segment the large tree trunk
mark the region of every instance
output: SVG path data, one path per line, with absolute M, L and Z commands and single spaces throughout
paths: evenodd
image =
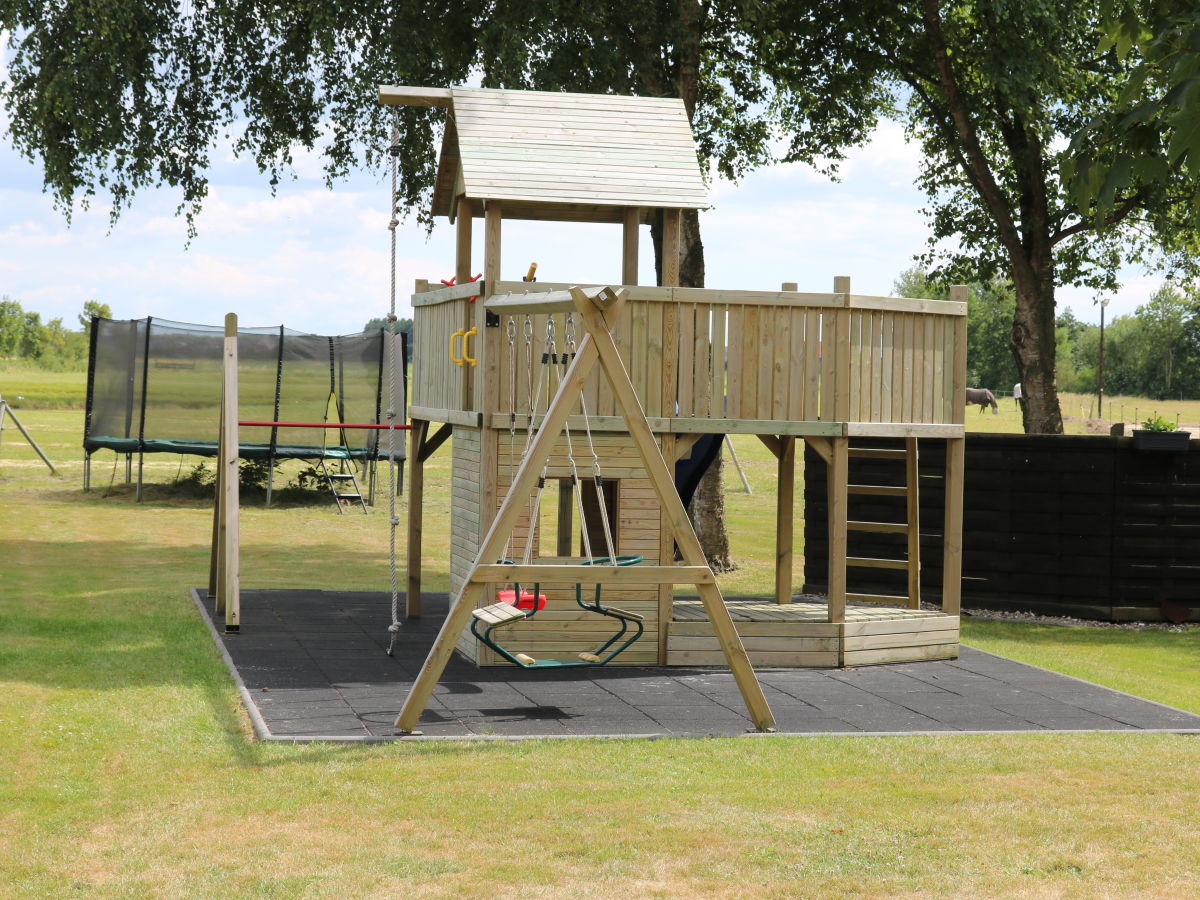
M 1021 377 L 1023 399 L 1022 410 L 1025 433 L 1062 434 L 1063 426 L 1055 379 L 1056 347 L 1053 264 L 1044 262 L 1040 265 L 1014 266 L 1016 305 L 1010 341 Z M 1049 259 L 1049 252 L 1041 258 Z

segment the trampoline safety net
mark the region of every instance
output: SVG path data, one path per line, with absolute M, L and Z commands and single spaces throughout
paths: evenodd
M 83 450 L 88 454 L 103 448 L 121 453 L 160 452 L 216 456 L 220 413 L 223 328 L 149 318 L 136 320 L 92 319 Z M 239 418 L 248 421 L 381 423 L 390 363 L 386 353 L 390 335 L 383 329 L 344 336 L 320 336 L 279 328 L 238 328 Z M 241 458 L 307 459 L 330 456 L 368 459 L 387 456 L 387 433 L 364 429 L 334 430 L 250 426 L 239 429 Z M 406 397 L 407 351 L 402 332 L 396 338 L 399 395 Z M 397 457 L 402 458 L 406 441 L 397 440 Z M 403 402 L 396 423 L 408 419 Z

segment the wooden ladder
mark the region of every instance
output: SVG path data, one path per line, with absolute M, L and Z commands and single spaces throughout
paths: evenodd
M 906 570 L 907 576 L 907 595 L 899 596 L 846 592 L 847 601 L 869 602 L 920 609 L 920 539 L 919 516 L 918 453 L 917 438 L 905 438 L 905 448 L 899 449 L 849 447 L 847 451 L 849 458 L 903 460 L 905 467 L 904 485 L 900 486 L 849 484 L 846 491 L 852 495 L 904 497 L 906 501 L 906 518 L 904 522 L 846 521 L 847 530 L 878 533 L 904 533 L 907 537 L 906 559 L 891 559 L 847 556 L 846 567 Z

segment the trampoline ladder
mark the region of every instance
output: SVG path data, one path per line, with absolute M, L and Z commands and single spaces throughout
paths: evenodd
M 345 507 L 357 503 L 361 509 L 362 514 L 366 515 L 369 511 L 352 469 L 343 464 L 338 471 L 332 471 L 323 458 L 320 464 L 339 514 L 345 514 Z

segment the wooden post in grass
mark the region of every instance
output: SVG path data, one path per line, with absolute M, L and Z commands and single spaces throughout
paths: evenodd
M 224 613 L 226 632 L 238 632 L 240 625 L 239 544 L 239 494 L 238 467 L 239 463 L 237 353 L 237 316 L 231 313 L 226 316 L 223 349 L 222 394 L 217 493 L 218 521 L 218 559 L 216 613 Z

